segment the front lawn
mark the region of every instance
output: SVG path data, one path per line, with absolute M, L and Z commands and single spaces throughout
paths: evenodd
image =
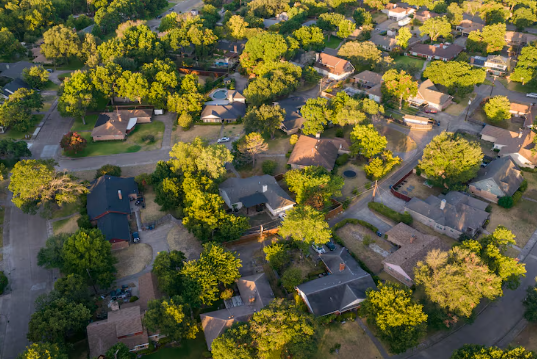
M 98 117 L 97 113 L 93 115 L 86 115 L 85 120 L 86 124 L 83 123 L 81 119 L 75 119 L 74 123 L 71 128 L 72 133 L 73 132 L 91 132 L 94 127 Z
M 75 232 L 79 229 L 77 221 L 80 217 L 80 215 L 75 215 L 75 216 L 65 219 L 53 222 L 52 224 L 53 226 L 53 231 L 55 235 L 66 233 L 70 234 Z
M 422 68 L 424 63 L 425 63 L 425 60 L 420 59 L 408 56 L 399 56 L 394 60 L 395 64 L 400 64 L 409 65 L 411 64 L 416 66 L 417 67 Z
M 527 84 L 523 86 L 521 83 L 512 81 L 507 81 L 507 79 L 503 78 L 497 78 L 496 81 L 498 81 L 505 87 L 509 90 L 522 93 L 526 93 L 535 92 L 535 90 L 528 87 Z
M 152 123 L 142 124 L 138 124 L 135 128 L 129 135 L 125 141 L 104 141 L 92 142 L 91 133 L 85 132 L 80 135 L 87 140 L 87 147 L 82 151 L 76 154 L 68 154 L 64 153 L 64 155 L 77 158 L 95 156 L 110 155 L 124 153 L 132 153 L 142 151 L 148 151 L 158 149 L 161 147 L 162 139 L 164 131 L 164 123 L 157 121 L 153 121 Z M 154 136 L 154 143 L 144 139 L 145 135 L 150 135 Z
M 330 36 L 329 40 L 327 35 L 326 37 L 325 35 L 325 46 L 329 48 L 336 49 L 340 44 L 342 40 L 342 39 L 339 38 L 335 36 Z
M 154 353 L 142 357 L 145 359 L 196 359 L 205 358 L 204 353 L 208 351 L 204 336 L 202 331 L 197 333 L 197 338 L 193 340 L 182 340 L 180 347 L 169 347 L 163 348 Z
M 58 90 L 60 86 L 59 85 L 55 83 L 50 80 L 48 80 L 45 84 L 43 88 L 42 87 L 42 91 L 47 91 L 56 90 L 56 91 Z
M 30 127 L 28 131 L 20 131 L 13 128 L 8 128 L 6 132 L 2 134 L 0 134 L 0 139 L 11 139 L 18 140 L 25 139 L 25 135 L 31 137 L 35 130 L 37 125 L 41 122 L 45 115 L 39 114 L 36 115 L 33 115 L 32 118 Z
M 378 124 L 376 127 L 380 134 L 386 137 L 388 142 L 387 149 L 394 152 L 409 152 L 417 148 L 416 142 L 411 138 L 405 134 L 401 132 L 386 126 Z

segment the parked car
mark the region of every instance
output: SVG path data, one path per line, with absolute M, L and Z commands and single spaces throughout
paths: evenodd
M 45 70 L 49 73 L 53 73 L 54 71 L 54 69 L 50 69 L 50 68 Z
M 157 19 L 161 19 L 162 17 L 162 15 L 159 15 L 155 18 Z
M 132 235 L 133 239 L 133 243 L 138 243 L 140 240 L 139 233 L 137 232 L 133 232 Z
M 223 137 L 219 139 L 218 138 L 217 143 L 222 143 L 231 141 L 230 140 L 230 138 L 228 137 Z
M 279 213 L 279 218 L 283 220 L 283 218 L 284 220 L 286 216 L 286 212 L 283 212 Z
M 314 244 L 312 244 L 312 246 L 313 250 L 319 254 L 323 254 L 326 253 L 325 249 L 321 246 L 317 246 Z
M 526 96 L 532 98 L 537 98 L 537 93 L 527 93 Z
M 334 251 L 336 248 L 335 244 L 332 242 L 330 241 L 325 244 L 327 248 L 331 251 Z
M 439 112 L 436 109 L 428 107 L 425 107 L 424 112 L 427 113 L 435 114 Z

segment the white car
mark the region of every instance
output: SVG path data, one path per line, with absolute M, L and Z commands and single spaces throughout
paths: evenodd
M 532 98 L 537 98 L 537 93 L 527 93 L 526 96 Z
M 223 137 L 219 139 L 218 138 L 217 143 L 222 143 L 231 141 L 230 140 L 230 138 L 228 137 Z
M 317 246 L 314 244 L 312 244 L 312 246 L 313 250 L 319 254 L 323 254 L 327 252 L 326 251 L 322 245 L 321 246 Z

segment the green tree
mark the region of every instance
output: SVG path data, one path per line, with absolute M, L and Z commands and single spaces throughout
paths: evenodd
M 22 75 L 24 80 L 33 88 L 42 89 L 44 85 L 48 82 L 49 73 L 43 68 L 40 64 L 39 66 L 33 66 L 30 68 L 25 68 Z
M 86 187 L 78 183 L 68 174 L 56 172 L 53 167 L 54 162 L 41 160 L 23 160 L 15 164 L 11 174 L 11 180 L 9 185 L 9 189 L 13 194 L 12 202 L 26 213 L 30 213 L 35 214 L 40 206 L 55 203 L 59 205 L 66 203 L 74 203 L 80 195 L 87 192 Z
M 530 287 L 526 288 L 527 295 L 523 301 L 523 305 L 525 306 L 525 310 L 524 317 L 527 320 L 531 322 L 537 322 L 537 286 Z
M 370 8 L 376 10 L 381 10 L 385 8 L 385 7 L 389 2 L 389 0 L 364 0 L 364 4 L 368 6 Z
M 235 240 L 239 239 L 250 226 L 248 217 L 244 216 L 237 216 L 233 214 L 226 214 L 221 221 L 219 225 L 217 230 L 215 231 L 213 239 L 217 242 L 226 242 Z
M 393 168 L 395 166 L 401 163 L 401 159 L 397 156 L 393 156 L 392 151 L 384 150 L 380 157 L 376 157 L 371 159 L 368 164 L 364 166 L 364 170 L 368 179 L 377 180 L 382 178 L 390 172 Z
M 131 352 L 130 351 L 129 347 L 127 347 L 124 343 L 120 342 L 111 347 L 105 354 L 106 359 L 107 358 L 122 359 L 133 359 L 135 358 L 135 354 Z
M 150 330 L 154 332 L 159 332 L 176 341 L 183 339 L 195 339 L 196 335 L 199 330 L 198 325 L 191 315 L 190 306 L 179 296 L 175 296 L 169 299 L 153 300 L 148 303 L 148 309 L 145 314 L 143 320 L 144 325 Z
M 290 256 L 287 248 L 284 244 L 280 243 L 275 243 L 270 245 L 263 248 L 263 252 L 265 253 L 267 260 L 273 269 L 275 269 L 279 271 L 285 267 L 290 260 Z
M 481 8 L 479 12 L 480 17 L 485 20 L 487 25 L 491 25 L 500 23 L 505 24 L 507 20 L 510 16 L 510 11 L 505 8 L 503 4 L 490 2 L 492 3 L 484 4 Z
M 386 72 L 383 76 L 384 81 L 381 88 L 382 94 L 388 97 L 394 98 L 399 101 L 399 109 L 403 108 L 402 107 L 402 101 L 406 100 L 410 97 L 417 95 L 418 87 L 417 83 L 412 76 L 408 74 L 404 71 L 398 71 L 393 69 Z
M 363 302 L 361 307 L 367 318 L 369 323 L 377 329 L 381 337 L 389 344 L 391 353 L 402 353 L 409 349 L 418 345 L 421 337 L 425 334 L 427 325 L 427 316 L 423 311 L 423 306 L 419 304 L 413 303 L 411 290 L 398 284 L 388 282 L 385 284 L 379 284 L 376 290 L 369 288 L 366 293 L 367 299 Z
M 80 51 L 80 39 L 76 33 L 63 25 L 57 25 L 46 31 L 43 35 L 44 42 L 41 46 L 41 52 L 48 60 L 53 60 L 54 64 L 65 62 L 69 62 L 70 57 L 78 56 Z
M 377 64 L 382 60 L 382 51 L 377 48 L 375 44 L 370 41 L 359 42 L 357 41 L 348 41 L 341 46 L 338 51 L 338 55 L 346 58 L 356 67 L 357 71 L 370 70 L 374 69 Z
M 287 214 L 281 225 L 279 233 L 283 238 L 290 237 L 298 243 L 304 243 L 304 248 L 312 244 L 321 245 L 330 241 L 331 236 L 331 232 L 322 212 L 317 211 L 313 207 L 305 205 L 295 206 L 295 207 L 287 212 Z
M 62 116 L 72 116 L 83 121 L 84 125 L 85 123 L 86 110 L 95 103 L 94 94 L 94 88 L 89 75 L 88 72 L 76 71 L 67 79 L 65 81 L 61 90 L 61 95 L 58 104 L 58 108 Z
M 95 179 L 97 179 L 102 176 L 106 175 L 118 177 L 121 177 L 122 171 L 120 166 L 110 164 L 106 164 L 96 170 Z
M 460 24 L 463 19 L 463 15 L 464 11 L 457 3 L 452 3 L 448 6 L 447 13 L 447 17 L 450 22 L 451 25 L 456 26 Z
M 255 167 L 256 161 L 256 156 L 261 153 L 266 151 L 268 149 L 268 145 L 260 134 L 256 132 L 252 132 L 244 137 L 241 141 L 239 141 L 238 147 L 238 151 L 251 160 L 253 166 Z
M 270 63 L 276 61 L 285 55 L 288 49 L 288 47 L 284 37 L 278 34 L 267 32 L 258 34 L 248 40 L 240 60 L 242 66 L 249 71 L 251 71 L 258 61 L 262 61 L 266 63 Z
M 248 323 L 240 322 L 236 322 L 233 326 L 225 331 L 212 342 L 211 351 L 214 359 L 250 359 L 256 357 L 257 349 L 252 344 L 253 341 L 252 334 L 249 329 L 250 328 Z
M 480 345 L 465 344 L 464 346 L 454 352 L 450 359 L 494 359 L 498 358 L 521 359 L 534 359 L 537 357 L 533 352 L 529 351 L 522 347 L 518 347 L 514 348 L 510 347 L 508 349 L 504 350 L 497 347 L 487 347 Z
M 482 32 L 477 30 L 470 33 L 468 37 L 467 44 L 467 50 L 471 52 L 481 52 L 485 54 L 499 51 L 506 45 L 505 38 L 506 28 L 506 24 L 502 24 L 488 25 L 483 28 Z
M 37 255 L 37 263 L 39 266 L 43 266 L 47 269 L 58 268 L 62 270 L 64 261 L 62 255 L 63 246 L 70 234 L 65 233 L 60 234 L 51 236 L 46 240 L 45 247 L 41 247 Z
M 285 181 L 290 191 L 296 193 L 296 202 L 300 204 L 306 204 L 315 208 L 321 210 L 329 203 L 332 196 L 338 197 L 341 196 L 341 189 L 344 185 L 344 181 L 342 177 L 330 173 L 324 168 L 320 166 L 308 166 L 301 169 L 296 169 L 288 171 L 285 175 Z
M 320 133 L 324 131 L 324 127 L 328 122 L 332 115 L 332 114 L 328 107 L 328 100 L 320 97 L 316 98 L 308 99 L 305 104 L 301 109 L 301 114 L 306 120 L 303 125 L 302 133 L 306 135 L 314 135 Z
M 535 82 L 535 78 L 537 74 L 536 67 L 537 69 L 537 46 L 525 46 L 521 50 L 516 67 L 510 77 L 512 81 L 520 82 L 524 85 L 528 82 L 532 81 Z
M 455 61 L 450 61 L 446 62 L 442 61 L 433 61 L 424 71 L 423 76 L 428 78 L 434 83 L 447 87 L 449 94 L 463 96 L 473 91 L 475 85 L 483 83 L 486 77 L 486 70 L 481 68 L 477 68 L 465 62 Z
M 293 32 L 293 37 L 297 39 L 299 43 L 301 48 L 307 51 L 313 50 L 314 51 L 321 51 L 325 46 L 324 41 L 324 37 L 321 29 L 314 26 L 308 27 L 302 27 L 297 30 Z
M 30 342 L 46 342 L 62 344 L 70 337 L 83 331 L 89 322 L 91 315 L 91 311 L 82 304 L 78 304 L 63 298 L 59 298 L 47 303 L 39 308 L 31 317 L 28 327 L 27 337 Z
M 495 122 L 500 122 L 504 120 L 507 120 L 511 118 L 510 109 L 510 101 L 506 96 L 502 96 L 498 95 L 498 96 L 491 97 L 483 107 L 483 109 L 488 119 Z
M 373 125 L 369 124 L 370 125 L 356 125 L 351 132 L 351 153 L 354 155 L 360 154 L 367 158 L 370 158 L 380 153 L 385 149 L 388 142 L 385 136 L 380 135 Z
M 296 267 L 291 267 L 286 270 L 283 274 L 281 279 L 283 287 L 289 292 L 293 292 L 294 291 L 296 286 L 300 285 L 303 281 L 303 278 L 301 269 Z
M 184 265 L 186 258 L 183 252 L 174 250 L 169 252 L 163 251 L 159 252 L 156 257 L 153 266 L 152 271 L 157 277 L 159 289 L 171 297 L 179 294 L 182 286 L 182 279 L 180 272 Z
M 214 179 L 218 178 L 226 173 L 225 162 L 231 162 L 233 158 L 229 150 L 223 145 L 207 145 L 201 138 L 197 137 L 190 143 L 179 142 L 173 146 L 170 155 L 170 164 L 173 171 L 187 173 L 203 173 Z
M 95 306 L 94 302 L 90 296 L 88 289 L 86 278 L 80 276 L 76 274 L 69 274 L 65 276 L 56 280 L 54 284 L 54 290 L 50 293 L 56 295 L 60 298 L 65 298 L 73 302 L 83 304 L 90 309 Z
M 354 31 L 356 28 L 355 24 L 352 21 L 345 19 L 338 24 L 338 28 L 337 35 L 339 37 L 345 39 L 351 35 Z
M 448 37 L 451 32 L 451 25 L 446 16 L 441 17 L 434 17 L 427 19 L 424 23 L 419 29 L 422 36 L 425 34 L 429 36 L 432 41 L 437 41 L 438 37 L 442 36 L 444 38 Z
M 411 39 L 413 35 L 407 27 L 402 27 L 399 31 L 398 35 L 396 37 L 398 47 L 399 45 L 402 49 L 406 49 L 408 47 L 408 43 L 410 39 Z
M 424 149 L 422 158 L 419 162 L 419 167 L 421 170 L 434 185 L 445 188 L 449 188 L 459 185 L 468 181 L 476 176 L 483 158 L 483 154 L 478 143 L 469 141 L 452 133 L 444 132 L 436 136 Z
M 184 112 L 180 114 L 178 118 L 178 125 L 182 127 L 183 129 L 184 130 L 189 130 L 193 123 L 193 119 L 191 115 L 187 112 Z
M 521 30 L 532 25 L 533 23 L 537 21 L 537 14 L 535 13 L 535 9 L 533 10 L 529 8 L 525 7 L 521 7 L 516 9 L 513 15 L 512 22 L 516 26 L 518 30 Z
M 123 71 L 120 65 L 112 62 L 108 62 L 105 66 L 98 66 L 90 71 L 90 77 L 94 88 L 107 98 L 111 99 L 113 104 L 113 100 L 117 93 L 117 82 L 121 75 Z
M 244 92 L 247 99 L 252 105 L 259 106 L 264 103 L 283 97 L 290 94 L 297 89 L 302 75 L 301 68 L 290 63 L 273 61 L 256 67 L 255 72 L 259 75 L 254 80 L 250 82 Z
M 6 27 L 2 27 L 0 30 L 0 55 L 5 56 L 3 57 L 9 58 L 16 54 L 23 53 L 25 49 L 17 39 L 13 33 Z
M 26 347 L 25 351 L 18 356 L 17 359 L 68 359 L 68 355 L 56 344 L 45 342 L 39 343 L 33 343 Z
M 111 244 L 105 238 L 99 229 L 80 229 L 68 238 L 64 244 L 62 252 L 62 257 L 64 262 L 63 269 L 65 273 L 71 273 L 86 277 L 90 274 L 93 281 L 103 288 L 109 288 L 115 279 L 114 274 L 116 270 L 114 266 L 117 260 L 111 253 Z
M 436 250 L 429 252 L 424 262 L 420 261 L 415 269 L 415 284 L 422 286 L 429 300 L 437 304 L 442 308 L 460 316 L 469 317 L 482 298 L 494 299 L 502 294 L 501 278 L 491 272 L 476 254 L 467 249 L 459 247 L 455 247 L 448 252 Z
M 363 8 L 358 7 L 354 12 L 353 15 L 353 19 L 355 20 L 356 26 L 358 28 L 363 26 L 364 25 L 370 25 L 373 23 L 372 14 L 367 11 Z
M 156 193 L 155 202 L 161 206 L 161 210 L 165 211 L 172 210 L 176 210 L 181 207 L 183 198 L 181 184 L 178 178 L 166 178 L 160 183 L 155 185 L 154 189 Z
M 22 132 L 28 131 L 30 128 L 34 118 L 31 112 L 43 108 L 43 102 L 42 97 L 38 92 L 24 88 L 20 88 L 10 95 L 7 101 L 4 101 L 0 108 L 0 124 L 6 128 L 11 126 L 15 129 Z
M 233 15 L 226 24 L 226 28 L 230 37 L 236 40 L 240 40 L 244 38 L 246 30 L 249 24 L 244 19 L 244 18 L 239 15 Z
M 274 137 L 276 130 L 280 129 L 284 120 L 285 112 L 279 105 L 262 105 L 259 107 L 250 107 L 243 120 L 246 133 L 256 132 L 270 134 L 272 140 Z
M 121 76 L 117 81 L 118 91 L 118 95 L 129 99 L 133 101 L 136 100 L 141 104 L 143 99 L 148 95 L 149 91 L 149 86 L 147 80 L 139 73 L 134 73 L 130 71 L 124 71 Z

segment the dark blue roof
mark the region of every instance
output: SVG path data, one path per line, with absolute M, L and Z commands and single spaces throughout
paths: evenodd
M 130 229 L 127 216 L 128 215 L 115 213 L 110 213 L 102 217 L 97 220 L 97 225 L 98 227 L 104 235 L 107 241 L 120 240 L 130 241 Z
M 96 180 L 90 189 L 90 192 L 87 197 L 87 209 L 90 219 L 93 219 L 108 212 L 117 212 L 127 214 L 131 213 L 130 207 L 129 194 L 138 194 L 138 188 L 136 183 L 132 177 L 128 178 L 122 178 L 106 175 L 104 175 Z M 118 191 L 121 191 L 121 200 L 120 198 Z

